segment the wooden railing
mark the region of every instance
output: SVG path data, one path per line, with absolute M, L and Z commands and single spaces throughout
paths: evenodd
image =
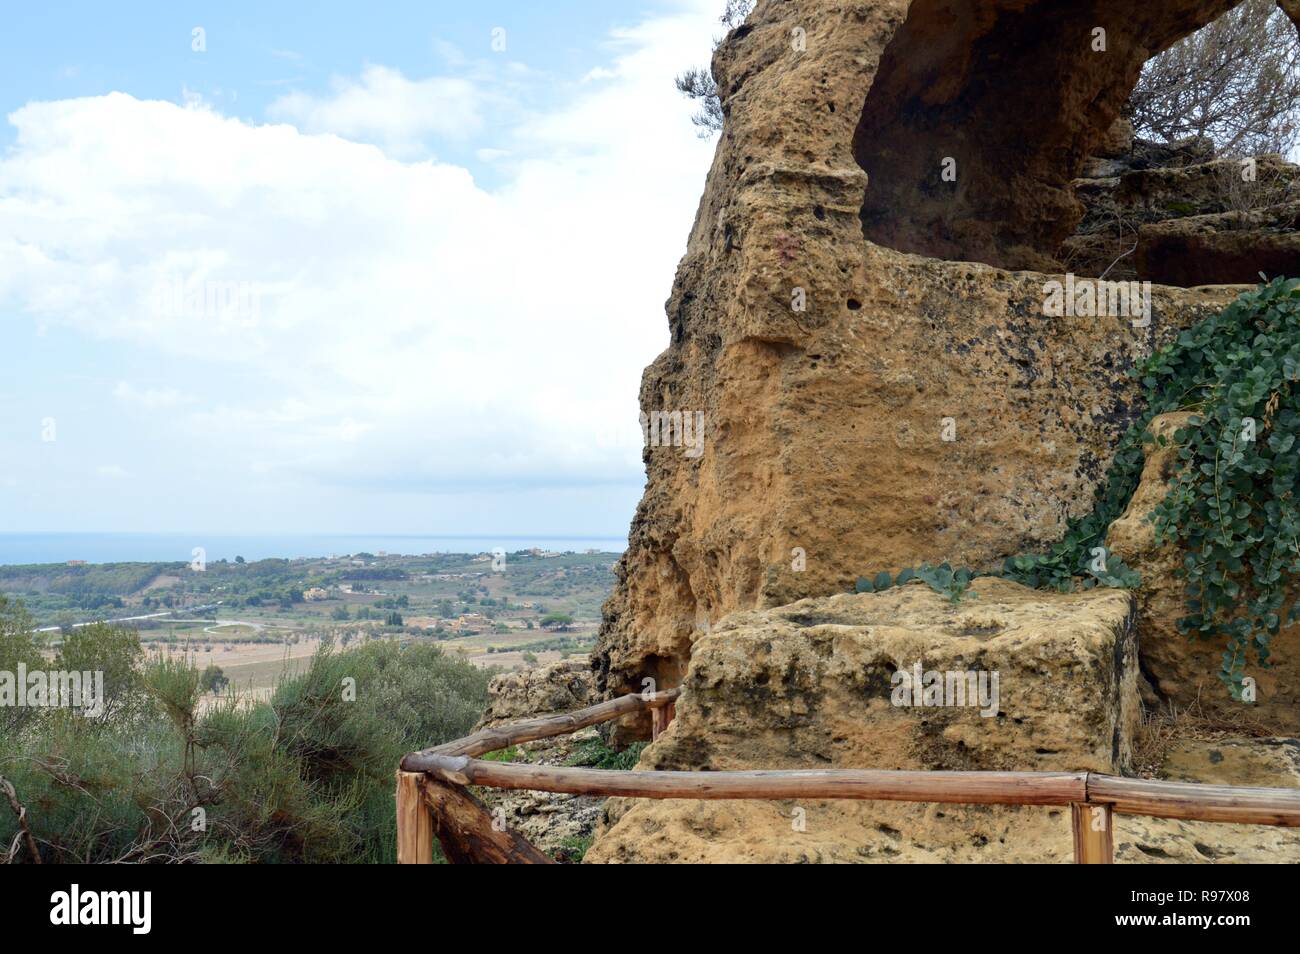
M 671 723 L 679 689 L 653 694 L 624 696 L 575 712 L 484 729 L 464 738 L 403 757 L 397 776 L 398 863 L 432 863 L 434 837 L 451 863 L 552 863 L 551 859 L 517 833 L 495 822 L 485 806 L 468 790 L 468 786 L 538 790 L 579 795 L 698 799 L 844 799 L 977 804 L 1070 806 L 1076 863 L 1113 862 L 1113 815 L 1128 814 L 1203 821 L 1300 827 L 1300 790 L 1238 787 L 1124 778 L 1093 773 L 854 770 L 775 770 L 718 772 L 618 771 L 485 761 L 476 756 L 525 742 L 562 735 L 632 713 L 650 710 L 655 738 Z

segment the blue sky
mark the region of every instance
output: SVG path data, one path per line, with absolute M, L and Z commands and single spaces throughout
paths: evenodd
M 9 8 L 0 51 L 0 313 L 7 357 L 0 395 L 0 531 L 133 531 L 511 533 L 618 535 L 625 532 L 643 482 L 635 414 L 640 371 L 668 343 L 663 308 L 714 148 L 688 123 L 692 108 L 671 86 L 674 72 L 707 61 L 721 3 L 708 0 L 606 2 L 295 4 L 66 4 Z

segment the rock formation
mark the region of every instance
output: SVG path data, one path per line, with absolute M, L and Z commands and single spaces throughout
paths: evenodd
M 1113 523 L 1106 538 L 1107 547 L 1140 573 L 1143 582 L 1137 592 L 1138 626 L 1142 643 L 1142 666 L 1153 706 L 1165 703 L 1227 719 L 1241 716 L 1243 708 L 1224 691 L 1216 676 L 1223 647 L 1218 641 L 1193 640 L 1178 630 L 1177 620 L 1186 614 L 1183 582 L 1176 574 L 1183 557 L 1173 544 L 1157 545 L 1155 529 L 1148 517 L 1168 492 L 1178 449 L 1175 436 L 1193 416 L 1190 412 L 1157 416 L 1148 429 L 1158 443 L 1149 446 L 1141 480 L 1125 514 Z M 1256 681 L 1256 699 L 1250 710 L 1252 717 L 1274 732 L 1300 734 L 1300 626 L 1284 627 L 1272 641 L 1272 668 L 1251 668 L 1250 677 Z
M 735 613 L 697 643 L 672 733 L 655 744 L 651 766 L 717 771 L 758 765 L 770 754 L 793 767 L 853 767 L 1122 772 L 1131 766 L 1130 742 L 1138 717 L 1136 650 L 1130 593 L 1119 590 L 1094 590 L 1072 595 L 1038 591 L 1001 579 L 979 578 L 957 605 L 917 582 L 877 594 L 847 594 L 801 601 L 771 610 Z M 922 677 L 929 672 L 945 677 L 936 687 Z M 941 701 L 923 699 L 923 686 L 930 686 Z
M 639 768 L 693 770 L 823 767 L 1096 771 L 1298 787 L 1294 715 L 1300 683 L 1295 629 L 1276 648 L 1293 661 L 1261 684 L 1264 721 L 1233 736 L 1213 705 L 1179 738 L 1161 734 L 1156 704 L 1190 708 L 1199 696 L 1228 697 L 1214 680 L 1216 647 L 1191 645 L 1175 628 L 1181 596 L 1172 553 L 1156 546 L 1145 518 L 1168 480 L 1168 458 L 1153 452 L 1137 494 L 1107 542 L 1145 575 L 1141 590 L 1046 593 L 994 578 L 976 578 L 973 597 L 953 605 L 918 581 L 873 594 L 849 594 L 856 576 L 941 560 L 991 571 L 1006 557 L 1058 542 L 1069 519 L 1088 513 L 1119 438 L 1143 411 L 1128 368 L 1244 290 L 1221 282 L 1276 238 L 1284 269 L 1294 238 L 1286 194 L 1247 228 L 1218 185 L 1236 169 L 1193 141 L 1164 148 L 1138 142 L 1117 118 L 1145 60 L 1234 5 L 1233 0 L 1108 0 L 1072 5 L 1036 0 L 766 0 L 718 47 L 713 66 L 727 122 L 667 308 L 672 342 L 642 378 L 648 478 L 594 655 L 599 691 L 607 695 L 682 684 L 675 722 L 642 754 Z M 1060 810 L 891 803 L 612 801 L 588 861 L 1044 861 L 1070 858 L 1070 820 Z M 1291 832 L 1128 817 L 1117 820 L 1118 861 L 1300 860 L 1300 837 Z M 891 690 L 918 663 L 925 673 L 999 673 L 1002 697 L 984 716 L 970 706 L 900 704 Z M 1121 276 L 1166 275 L 1148 298 L 1095 280 L 1117 260 L 1115 242 L 1097 224 L 1119 214 L 1135 219 Z M 1262 172 L 1289 187 L 1298 171 L 1275 157 L 1259 161 Z M 645 738 L 647 726 L 629 721 L 616 735 Z M 1139 696 L 1154 704 L 1142 727 Z
M 594 701 L 594 681 L 590 666 L 585 657 L 578 657 L 516 672 L 503 673 L 493 678 L 488 687 L 489 702 L 479 727 L 526 719 L 558 712 L 566 712 L 585 707 Z
M 1069 270 L 1081 275 L 1105 275 L 1112 280 L 1139 279 L 1174 285 L 1252 283 L 1261 275 L 1300 274 L 1300 233 L 1296 227 L 1300 189 L 1300 168 L 1276 155 L 1259 156 L 1248 161 L 1215 157 L 1211 142 L 1194 138 L 1166 146 L 1132 138 L 1132 128 L 1121 119 L 1072 185 L 1086 212 L 1075 233 L 1062 244 L 1061 256 Z
M 734 614 L 696 645 L 674 723 L 641 755 L 641 769 L 719 771 L 755 768 L 876 768 L 950 770 L 1089 770 L 1115 774 L 1129 771 L 1138 716 L 1136 644 L 1129 593 L 1110 589 L 1064 594 L 1032 590 L 1003 580 L 979 578 L 955 607 L 918 581 L 880 593 L 803 600 L 777 609 Z M 1072 859 L 1069 814 L 1058 809 L 833 801 L 713 802 L 622 799 L 608 802 L 606 825 L 585 859 L 592 862 L 901 862 L 1037 862 Z M 1116 821 L 1116 852 L 1119 861 L 1300 860 L 1300 832 L 1123 817 Z M 1186 742 L 1167 756 L 1165 773 L 1177 779 L 1300 787 L 1300 744 L 1293 740 L 1238 740 L 1222 743 Z M 896 694 L 917 663 L 939 694 L 900 699 Z M 998 674 L 997 690 L 978 698 L 969 676 Z
M 915 0 L 908 2 L 858 4 L 861 14 L 894 15 L 874 33 L 858 37 L 876 57 L 853 142 L 853 155 L 871 179 L 862 212 L 866 236 L 882 245 L 946 259 L 972 259 L 1010 268 L 1055 268 L 1054 253 L 1083 213 L 1069 182 L 1121 111 L 1147 59 L 1236 3 L 1174 0 L 1137 5 L 1117 2 L 1065 5 L 1024 0 Z M 942 160 L 953 159 L 958 173 L 948 187 L 935 175 Z
M 578 859 L 602 817 L 603 800 L 599 798 L 530 790 L 487 790 L 482 793 L 486 804 L 509 828 L 522 834 L 530 843 L 548 855 L 564 862 Z M 489 704 L 478 727 L 495 725 L 580 709 L 595 702 L 593 674 L 584 656 L 494 677 L 488 686 Z M 573 734 L 525 743 L 510 753 L 516 760 L 548 765 L 569 765 L 581 759 L 585 747 L 601 743 L 596 729 L 588 728 Z
M 1212 275 L 1224 281 L 1246 282 L 1253 278 L 1300 274 L 1300 199 L 1278 205 L 1190 217 L 1143 226 L 1139 232 L 1136 254 L 1139 275 L 1153 280 L 1183 283 L 1195 280 L 1196 276 Z
M 1122 372 L 1154 346 L 1232 299 L 1236 288 L 1156 288 L 1148 315 L 1045 316 L 1046 275 L 1007 268 L 1054 267 L 1085 209 L 1070 185 L 1111 129 L 1145 59 L 1234 5 L 1230 0 L 1156 0 L 1139 6 L 1108 0 L 1070 10 L 1039 0 L 782 0 L 761 0 L 747 22 L 719 46 L 712 65 L 728 119 L 667 308 L 672 344 L 644 373 L 640 405 L 652 424 L 703 417 L 702 453 L 681 443 L 681 427 L 656 429 L 645 453 L 648 481 L 606 611 L 596 662 L 602 690 L 614 694 L 682 681 L 694 641 L 727 613 L 844 591 L 861 572 L 947 559 L 981 568 L 1058 539 L 1067 518 L 1086 512 L 1116 440 L 1134 417 L 1136 392 Z

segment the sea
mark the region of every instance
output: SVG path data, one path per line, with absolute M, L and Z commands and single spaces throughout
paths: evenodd
M 457 536 L 401 534 L 229 534 L 194 532 L 178 533 L 41 533 L 0 533 L 0 565 L 50 563 L 79 560 L 91 563 L 175 561 L 190 562 L 196 548 L 202 547 L 206 561 L 233 560 L 239 555 L 250 561 L 271 558 L 318 558 L 360 553 L 399 555 L 418 555 L 438 553 L 484 553 L 499 548 L 509 552 L 534 548 L 558 552 L 595 550 L 620 554 L 626 547 L 626 537 L 589 537 L 526 535 L 512 536 Z

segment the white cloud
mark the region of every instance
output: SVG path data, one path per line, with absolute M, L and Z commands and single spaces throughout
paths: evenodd
M 139 100 L 126 94 L 29 104 L 10 115 L 17 141 L 0 159 L 0 304 L 88 341 L 120 344 L 149 365 L 169 369 L 168 384 L 146 387 L 123 381 L 112 390 L 118 401 L 152 409 L 148 441 L 123 427 L 114 437 L 141 459 L 133 484 L 144 494 L 173 461 L 221 487 L 203 506 L 232 494 L 278 493 L 269 509 L 278 513 L 313 485 L 382 492 L 451 493 L 531 486 L 584 487 L 642 480 L 635 402 L 642 368 L 668 343 L 663 307 L 696 207 L 713 146 L 697 138 L 671 76 L 686 65 L 707 60 L 717 4 L 701 0 L 698 10 L 620 32 L 609 79 L 581 87 L 565 107 L 491 135 L 491 147 L 510 151 L 497 167 L 506 178 L 489 192 L 454 164 L 394 159 L 392 145 L 440 128 L 472 128 L 472 97 L 462 101 L 441 81 L 411 81 L 377 66 L 324 99 L 281 100 L 277 114 L 300 125 L 255 125 L 203 107 Z M 159 307 L 159 291 L 180 287 L 169 307 Z M 387 151 L 343 137 L 382 139 Z
M 114 387 L 113 396 L 124 403 L 152 410 L 175 407 L 194 400 L 173 388 L 139 388 L 126 381 L 121 381 Z
M 437 77 L 410 81 L 397 70 L 379 65 L 366 66 L 358 80 L 336 77 L 331 81 L 332 93 L 319 97 L 297 91 L 278 98 L 268 108 L 269 118 L 287 121 L 306 133 L 333 133 L 349 139 L 377 143 L 390 154 L 404 159 L 424 155 L 428 137 L 464 138 L 481 129 L 480 93 L 473 83 L 465 79 Z

